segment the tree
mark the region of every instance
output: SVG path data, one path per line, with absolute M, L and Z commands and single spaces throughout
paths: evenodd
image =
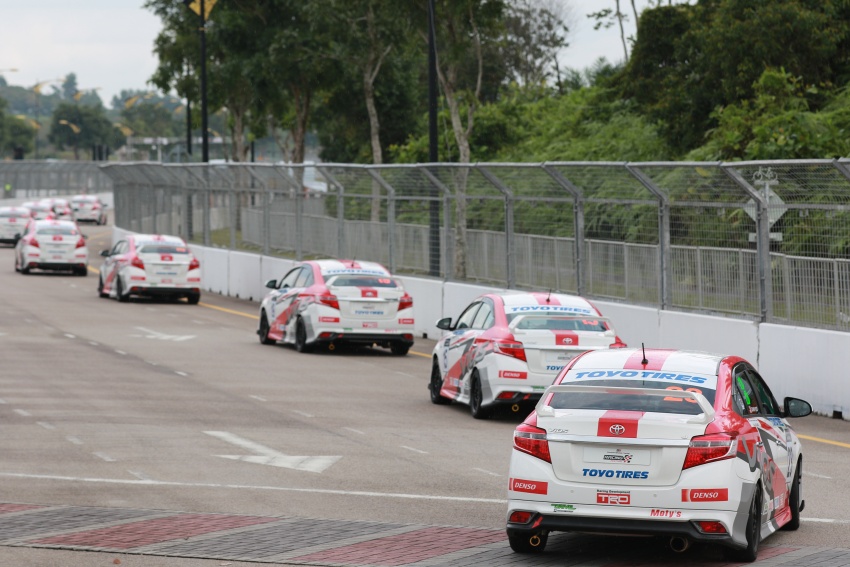
M 511 78 L 523 85 L 543 85 L 552 75 L 553 68 L 557 74 L 556 83 L 560 85 L 560 73 L 557 66 L 557 57 L 560 51 L 569 45 L 566 39 L 569 30 L 564 22 L 562 15 L 557 12 L 556 5 L 550 2 L 547 6 L 538 0 L 516 0 L 506 5 L 505 18 L 505 39 L 502 51 Z
M 78 161 L 80 148 L 88 148 L 98 145 L 105 145 L 111 147 L 115 147 L 121 144 L 124 138 L 108 119 L 102 106 L 91 106 L 67 103 L 61 103 L 52 114 L 50 132 L 47 138 L 61 150 L 68 146 L 72 147 L 74 154 L 74 159 Z

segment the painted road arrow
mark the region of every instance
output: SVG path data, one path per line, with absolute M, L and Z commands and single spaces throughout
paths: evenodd
M 227 432 L 219 431 L 205 431 L 204 433 L 220 439 L 224 441 L 251 451 L 258 455 L 214 455 L 218 457 L 257 464 L 267 465 L 298 470 L 321 473 L 340 459 L 342 456 L 290 456 L 260 444 Z

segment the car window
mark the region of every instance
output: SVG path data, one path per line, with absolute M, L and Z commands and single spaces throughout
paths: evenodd
M 294 287 L 300 288 L 307 287 L 313 283 L 313 275 L 312 270 L 308 267 L 303 267 L 295 283 Z
M 370 275 L 357 275 L 345 274 L 347 275 L 333 276 L 327 280 L 327 285 L 337 287 L 357 287 L 380 288 L 395 288 L 399 287 L 397 282 L 392 278 L 388 276 Z
M 138 249 L 138 253 L 170 254 L 189 254 L 189 249 L 185 246 L 180 244 L 162 243 L 147 243 Z
M 651 396 L 638 392 L 609 391 L 605 392 L 583 392 L 555 393 L 547 404 L 551 407 L 558 409 L 609 410 L 653 412 L 693 415 L 702 413 L 701 407 L 692 399 L 684 399 L 674 396 Z M 702 394 L 710 404 L 714 405 L 715 390 L 704 385 L 690 387 L 670 385 L 668 380 L 646 380 L 630 379 L 626 380 L 610 379 L 582 379 L 580 384 L 587 386 L 601 386 L 611 388 L 647 388 L 672 391 L 688 391 Z M 575 382 L 563 382 L 563 384 L 578 384 Z
M 126 241 L 119 241 L 114 245 L 110 255 L 122 254 L 126 251 L 127 245 Z
M 302 269 L 301 267 L 297 267 L 288 272 L 286 276 L 281 280 L 279 287 L 281 289 L 294 287 L 299 275 L 300 275 Z
M 487 329 L 493 326 L 494 320 L 494 311 L 492 305 L 488 302 L 484 301 L 481 305 L 471 326 L 476 329 Z
M 48 227 L 42 227 L 36 231 L 38 235 L 48 236 L 53 235 L 58 235 L 73 236 L 79 234 L 73 227 L 63 226 L 50 226 Z
M 743 366 L 739 366 L 733 372 L 733 387 L 732 392 L 734 409 L 745 418 L 759 413 L 758 399 L 754 389 L 750 381 L 747 369 Z
M 762 405 L 763 414 L 777 416 L 781 415 L 780 407 L 763 379 L 754 370 L 750 370 L 749 373 L 751 381 L 757 392 Z
M 478 302 L 475 302 L 464 311 L 459 318 L 455 327 L 457 329 L 471 328 L 475 319 L 475 316 L 482 303 Z

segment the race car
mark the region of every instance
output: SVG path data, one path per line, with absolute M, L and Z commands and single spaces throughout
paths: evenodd
M 61 220 L 73 220 L 73 213 L 69 201 L 63 198 L 57 198 L 54 197 L 50 198 L 40 199 L 39 204 L 45 205 L 49 206 L 54 213 L 56 219 Z
M 0 243 L 12 244 L 16 244 L 24 230 L 31 217 L 30 209 L 17 206 L 4 206 L 0 208 Z
M 565 365 L 577 355 L 589 350 L 625 347 L 611 324 L 587 299 L 572 295 L 547 293 L 505 292 L 485 294 L 474 300 L 453 323 L 451 318 L 440 319 L 435 325 L 444 331 L 433 350 L 429 391 L 432 404 L 447 404 L 454 401 L 469 405 L 474 419 L 488 418 L 498 406 L 508 406 L 514 413 L 524 407 L 531 408 Z
M 153 234 L 132 234 L 115 243 L 112 249 L 100 251 L 105 260 L 101 266 L 98 287 L 98 295 L 103 298 L 111 297 L 125 303 L 133 296 L 141 296 L 174 299 L 185 297 L 190 304 L 197 304 L 201 296 L 201 275 L 200 264 L 183 239 L 177 236 Z
M 53 220 L 57 218 L 52 206 L 48 204 L 37 202 L 35 202 L 24 206 L 30 211 L 31 217 L 36 220 Z
M 15 247 L 15 270 L 25 275 L 30 273 L 32 269 L 62 271 L 70 271 L 79 276 L 86 276 L 88 272 L 88 251 L 85 238 L 73 221 L 59 220 L 36 220 L 30 219 Z
M 518 553 L 542 552 L 552 530 L 665 537 L 674 551 L 685 551 L 693 541 L 721 545 L 728 560 L 750 562 L 757 558 L 760 541 L 781 528 L 797 530 L 804 505 L 802 497 L 802 446 L 786 418 L 807 416 L 812 410 L 810 403 L 788 396 L 781 407 L 754 366 L 739 356 L 687 351 L 642 348 L 595 351 L 579 356 L 565 368 L 528 417 L 515 430 L 509 474 L 507 532 L 511 548 Z
M 400 283 L 382 264 L 364 261 L 326 259 L 301 262 L 279 280 L 269 280 L 265 286 L 273 290 L 266 295 L 260 306 L 258 334 L 261 344 L 271 345 L 278 343 L 293 344 L 298 352 L 308 352 L 319 346 L 326 346 L 331 350 L 341 343 L 388 347 L 395 355 L 406 355 L 414 342 L 413 300 Z
M 93 222 L 99 225 L 105 225 L 107 221 L 106 205 L 95 195 L 76 195 L 71 198 L 70 202 L 74 219 L 78 222 Z

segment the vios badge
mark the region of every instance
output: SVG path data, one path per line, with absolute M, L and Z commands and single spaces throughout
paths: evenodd
M 625 427 L 623 425 L 619 424 L 613 424 L 609 429 L 610 433 L 613 435 L 618 436 L 622 435 L 625 431 Z

